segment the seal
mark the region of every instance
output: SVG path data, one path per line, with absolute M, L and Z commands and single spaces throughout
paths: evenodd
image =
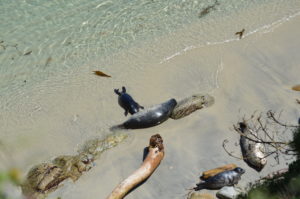
M 238 182 L 241 178 L 241 175 L 245 173 L 245 170 L 239 167 L 236 168 L 232 170 L 226 171 L 219 173 L 218 174 L 207 179 L 203 182 L 198 183 L 195 188 L 192 188 L 196 191 L 203 189 L 211 189 L 215 190 L 216 189 L 220 189 L 225 186 L 232 186 L 238 183 Z
M 190 114 L 199 109 L 201 109 L 205 107 L 208 107 L 214 104 L 214 98 L 211 96 L 207 94 L 196 94 L 189 97 L 188 97 L 178 102 L 177 106 L 175 107 L 170 116 L 170 118 L 175 119 L 179 119 L 185 117 Z
M 133 129 L 147 128 L 150 127 L 155 126 L 162 123 L 168 119 L 170 115 L 177 103 L 175 99 L 171 99 L 161 104 L 157 105 L 154 106 L 139 112 L 133 115 L 126 121 L 122 124 L 117 126 L 118 128 Z
M 139 108 L 144 109 L 144 107 L 139 105 L 136 101 L 134 101 L 132 97 L 128 94 L 126 93 L 126 89 L 123 85 L 122 90 L 122 92 L 119 92 L 119 89 L 114 89 L 114 92 L 119 96 L 118 98 L 118 102 L 121 107 L 125 110 L 124 115 L 127 116 L 128 112 L 132 115 L 138 112 L 139 112 Z
M 261 143 L 256 143 L 248 139 L 247 137 L 255 139 L 254 135 L 252 133 L 245 122 L 240 122 L 239 125 L 240 126 L 238 130 L 239 130 L 241 135 L 240 138 L 240 144 L 243 157 L 244 161 L 252 168 L 259 172 L 263 169 L 267 162 L 267 159 L 264 157 L 266 156 L 264 152 L 265 150 L 264 145 Z

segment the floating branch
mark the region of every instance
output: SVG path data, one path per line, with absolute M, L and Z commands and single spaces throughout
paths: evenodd
M 93 71 L 95 75 L 105 77 L 111 77 L 111 76 L 104 73 L 100 71 Z

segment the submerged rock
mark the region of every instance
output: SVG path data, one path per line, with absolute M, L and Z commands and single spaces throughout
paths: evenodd
M 214 98 L 211 96 L 207 94 L 197 94 L 190 97 L 184 99 L 178 102 L 176 106 L 172 112 L 170 116 L 170 118 L 175 119 L 179 119 L 185 117 L 190 114 L 199 109 L 201 109 L 205 107 L 208 107 L 214 104 Z
M 96 139 L 88 141 L 79 152 L 79 154 L 74 156 L 68 155 L 64 155 L 56 157 L 53 161 L 46 163 L 39 164 L 31 168 L 27 175 L 25 182 L 21 185 L 23 194 L 27 197 L 31 199 L 43 199 L 50 193 L 57 189 L 65 180 L 70 179 L 74 181 L 78 180 L 83 173 L 91 169 L 96 158 L 98 158 L 102 152 L 115 146 L 120 142 L 124 140 L 128 135 L 118 134 L 120 135 L 111 135 L 103 139 Z
M 56 189 L 60 183 L 66 179 L 66 178 L 63 174 L 63 170 L 56 165 L 52 163 L 43 163 L 33 167 L 28 173 L 26 179 L 26 180 L 22 185 L 22 191 L 24 195 L 30 198 L 36 199 L 40 199 L 44 198 L 46 194 Z
M 119 143 L 126 139 L 128 135 L 124 134 L 114 134 L 108 136 L 104 139 L 96 139 L 88 140 L 79 151 L 79 153 L 88 154 L 92 155 L 95 159 L 96 158 L 104 151 L 114 147 Z

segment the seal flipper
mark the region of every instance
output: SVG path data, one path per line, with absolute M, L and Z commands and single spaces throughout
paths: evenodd
M 124 115 L 127 116 L 128 114 L 128 110 L 125 110 Z
M 122 90 L 123 91 L 121 92 L 126 93 L 126 89 L 123 85 Z
M 200 183 L 196 184 L 196 187 L 192 188 L 196 191 L 197 191 L 201 190 L 205 188 L 205 183 Z
M 137 104 L 139 108 L 144 109 L 144 107 L 138 104 Z
M 114 89 L 114 92 L 118 95 L 120 96 L 121 94 L 119 91 L 119 89 Z

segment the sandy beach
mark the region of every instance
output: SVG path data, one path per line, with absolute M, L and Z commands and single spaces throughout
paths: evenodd
M 238 140 L 239 136 L 232 130 L 232 126 L 244 116 L 249 116 L 255 111 L 267 112 L 267 110 L 282 111 L 282 119 L 295 124 L 300 115 L 299 106 L 295 100 L 300 97 L 299 93 L 291 90 L 291 86 L 299 83 L 300 69 L 300 59 L 298 55 L 300 43 L 298 36 L 300 32 L 300 17 L 296 17 L 274 28 L 269 29 L 267 33 L 263 32 L 258 32 L 240 40 L 219 45 L 210 46 L 203 49 L 196 49 L 189 51 L 147 71 L 147 78 L 137 76 L 135 82 L 144 81 L 142 96 L 132 85 L 128 88 L 139 101 L 150 104 L 154 99 L 159 102 L 172 97 L 180 99 L 195 93 L 204 93 L 197 75 L 191 71 L 197 71 L 197 67 L 204 59 L 206 64 L 217 64 L 219 69 L 216 80 L 217 87 L 209 93 L 215 97 L 215 104 L 211 107 L 200 110 L 189 116 L 180 120 L 169 120 L 161 125 L 150 129 L 134 130 L 126 131 L 131 136 L 125 142 L 105 153 L 96 162 L 96 166 L 84 175 L 75 183 L 69 183 L 49 196 L 49 198 L 57 197 L 77 199 L 82 198 L 105 198 L 118 183 L 138 168 L 142 160 L 143 148 L 147 146 L 149 137 L 153 134 L 160 133 L 164 140 L 166 155 L 160 166 L 147 182 L 125 197 L 129 199 L 140 198 L 146 199 L 159 198 L 183 198 L 187 191 L 186 189 L 194 186 L 201 172 L 224 164 L 233 163 L 247 170 L 239 184 L 243 186 L 275 170 L 287 167 L 282 160 L 280 165 L 276 165 L 274 160 L 269 157 L 267 166 L 259 173 L 249 167 L 242 161 L 228 156 L 222 147 L 223 140 L 228 139 L 232 148 L 239 154 L 239 147 L 234 145 Z M 120 107 L 114 105 L 116 122 L 124 120 Z M 199 84 L 199 89 L 190 90 L 188 86 L 195 88 L 195 84 Z M 216 191 L 201 190 L 202 193 Z
M 115 186 L 139 167 L 142 162 L 143 150 L 148 144 L 150 136 L 159 133 L 164 140 L 165 156 L 160 166 L 146 182 L 128 195 L 127 199 L 182 198 L 188 193 L 187 189 L 199 182 L 199 176 L 203 171 L 231 163 L 238 165 L 246 170 L 239 185 L 244 186 L 273 171 L 287 167 L 283 159 L 278 166 L 271 156 L 265 168 L 259 173 L 247 166 L 245 162 L 229 156 L 221 146 L 225 139 L 229 140 L 228 147 L 240 156 L 240 147 L 235 145 L 240 136 L 231 129 L 244 116 L 250 116 L 254 111 L 263 112 L 271 110 L 282 113 L 281 120 L 295 124 L 300 116 L 300 105 L 296 103 L 296 98 L 300 99 L 300 93 L 292 90 L 291 87 L 300 83 L 300 39 L 300 15 L 250 34 L 239 40 L 204 46 L 185 51 L 170 59 L 152 60 L 147 58 L 147 52 L 141 52 L 141 57 L 137 54 L 131 54 L 129 58 L 124 54 L 114 55 L 119 58 L 101 66 L 101 70 L 113 77 L 105 78 L 93 75 L 92 71 L 98 69 L 96 60 L 87 63 L 83 66 L 67 72 L 55 75 L 29 90 L 16 93 L 18 100 L 4 99 L 7 103 L 2 107 L 1 120 L 2 139 L 4 144 L 3 150 L 7 155 L 2 157 L 4 161 L 0 165 L 0 169 L 6 169 L 16 165 L 25 175 L 33 165 L 48 161 L 59 155 L 74 155 L 86 140 L 111 134 L 109 127 L 122 123 L 125 119 L 123 111 L 119 106 L 113 89 L 126 86 L 128 92 L 142 105 L 146 107 L 174 98 L 179 100 L 197 93 L 211 94 L 216 102 L 210 107 L 202 109 L 180 120 L 169 120 L 158 126 L 146 129 L 123 131 L 130 136 L 117 146 L 103 153 L 91 170 L 85 173 L 74 183 L 69 181 L 46 198 L 79 199 L 86 198 L 90 199 L 105 198 Z M 216 191 L 202 190 L 203 193 L 215 193 Z M 118 63 L 124 56 L 126 62 Z M 124 63 L 131 65 L 126 69 Z M 137 66 L 142 63 L 143 69 Z M 130 60 L 131 56 L 137 59 Z

